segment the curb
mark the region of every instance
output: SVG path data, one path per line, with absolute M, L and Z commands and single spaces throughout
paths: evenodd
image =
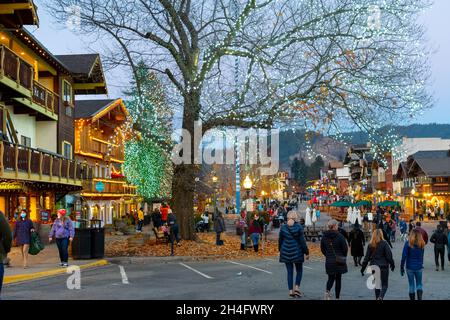
M 53 269 L 34 273 L 5 276 L 4 279 L 3 284 L 11 284 L 15 283 L 29 281 L 49 277 L 68 273 L 66 268 L 62 269 L 62 268 L 59 269 Z M 102 266 L 108 265 L 110 263 L 106 260 L 101 260 L 83 265 L 79 265 L 80 269 L 84 269 Z
M 221 255 L 212 255 L 208 256 L 181 256 L 165 257 L 167 256 L 161 257 L 121 257 L 107 258 L 108 262 L 112 264 L 137 264 L 160 263 L 185 262 L 199 261 L 220 260 L 231 260 L 228 258 L 226 258 Z M 255 258 L 250 257 L 245 260 L 260 260 L 266 258 L 275 257 L 273 256 L 265 256 L 263 257 L 253 257 Z

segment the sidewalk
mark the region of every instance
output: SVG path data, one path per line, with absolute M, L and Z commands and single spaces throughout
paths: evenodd
M 14 247 L 8 255 L 11 260 L 10 263 L 10 267 L 5 267 L 5 273 L 4 284 L 26 281 L 66 273 L 66 268 L 59 267 L 60 260 L 56 244 L 46 245 L 46 248 L 36 256 L 28 255 L 28 268 L 24 269 L 22 265 L 22 257 L 18 247 Z M 109 263 L 105 260 L 101 259 L 81 260 L 73 260 L 69 257 L 69 265 L 76 265 L 83 269 L 86 268 L 101 266 Z

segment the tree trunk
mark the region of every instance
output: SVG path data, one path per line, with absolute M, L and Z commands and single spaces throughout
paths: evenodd
M 174 169 L 174 174 L 172 184 L 172 206 L 178 218 L 180 229 L 180 234 L 183 239 L 188 240 L 195 240 L 194 215 L 194 203 L 195 181 L 200 167 L 194 163 L 194 121 L 197 120 L 200 108 L 200 96 L 199 92 L 189 92 L 184 97 L 183 123 L 182 127 L 190 133 L 191 158 L 190 163 L 184 164 L 176 165 Z

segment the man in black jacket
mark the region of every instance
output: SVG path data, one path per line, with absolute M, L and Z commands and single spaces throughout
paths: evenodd
M 10 250 L 12 245 L 12 235 L 10 227 L 3 213 L 3 212 L 0 211 L 0 296 L 3 282 L 4 272 L 4 267 L 3 262 L 6 258 L 6 257 Z
M 432 235 L 430 239 L 430 242 L 434 244 L 434 251 L 435 257 L 436 271 L 439 271 L 439 258 L 440 256 L 441 264 L 441 270 L 444 271 L 445 255 L 445 246 L 448 245 L 448 239 L 443 230 L 442 226 L 438 224 L 437 228 Z

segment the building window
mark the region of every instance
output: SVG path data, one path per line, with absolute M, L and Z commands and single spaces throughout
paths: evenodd
M 63 155 L 65 158 L 72 159 L 72 145 L 68 142 L 64 141 L 63 144 Z
M 71 106 L 73 104 L 72 95 L 72 87 L 70 83 L 64 80 L 63 81 L 63 92 L 64 102 L 68 102 Z
M 32 148 L 31 147 L 31 138 L 25 136 L 21 136 L 21 145 L 28 147 Z

